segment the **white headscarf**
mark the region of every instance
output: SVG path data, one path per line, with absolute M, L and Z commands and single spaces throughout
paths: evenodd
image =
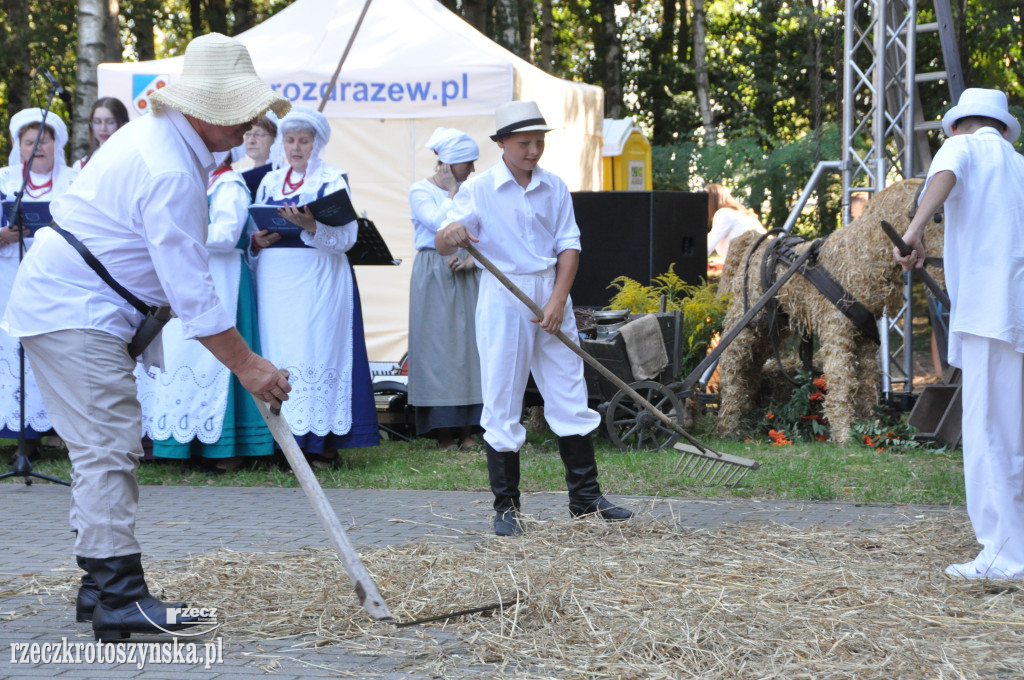
M 426 145 L 427 148 L 435 152 L 442 163 L 449 164 L 463 163 L 476 161 L 479 157 L 479 148 L 475 141 L 465 133 L 453 128 L 438 127 L 431 136 Z
M 293 106 L 289 113 L 277 121 L 277 134 L 270 151 L 270 161 L 274 170 L 285 166 L 286 162 L 284 156 L 283 139 L 284 133 L 290 133 L 300 130 L 307 130 L 312 132 L 314 136 L 314 143 L 305 174 L 308 185 L 310 179 L 315 177 L 316 172 L 322 163 L 322 157 L 330 136 L 330 126 L 326 117 L 320 112 L 306 106 Z
M 21 131 L 28 125 L 35 123 L 42 123 L 44 110 L 37 108 L 28 108 L 20 111 L 11 118 L 9 127 L 12 143 L 12 148 L 9 158 L 9 166 L 21 166 L 23 162 L 20 149 L 20 139 Z M 46 117 L 45 125 L 51 128 L 55 134 L 53 175 L 55 180 L 59 177 L 60 173 L 67 167 L 65 157 L 64 148 L 68 140 L 68 133 L 65 123 L 57 114 L 50 112 Z

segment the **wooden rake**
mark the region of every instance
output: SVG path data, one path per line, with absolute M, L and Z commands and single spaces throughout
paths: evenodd
M 731 455 L 713 450 L 691 435 L 681 426 L 640 395 L 620 378 L 613 373 L 558 329 L 554 335 L 571 350 L 628 396 L 647 410 L 666 426 L 688 441 L 689 445 L 677 443 L 674 448 L 682 453 L 676 469 L 685 461 L 683 472 L 701 482 L 712 484 L 738 484 L 748 472 L 759 468 L 759 463 L 753 460 Z M 542 319 L 543 313 L 539 306 L 519 288 L 471 243 L 464 248 L 493 275 L 517 298 L 531 310 L 537 319 Z

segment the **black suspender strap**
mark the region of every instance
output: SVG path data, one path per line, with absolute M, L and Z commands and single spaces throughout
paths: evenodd
M 131 293 L 115 280 L 98 260 L 79 239 L 59 226 L 56 222 L 52 221 L 49 226 L 59 234 L 78 251 L 87 264 L 93 269 L 102 280 L 144 316 L 148 315 L 153 308 L 143 302 Z

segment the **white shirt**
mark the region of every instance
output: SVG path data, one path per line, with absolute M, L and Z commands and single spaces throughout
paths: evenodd
M 428 179 L 422 179 L 412 185 L 409 192 L 409 197 L 414 233 L 414 246 L 417 251 L 435 248 L 435 236 L 441 224 L 445 222 L 447 214 L 454 204 L 454 200 L 448 197 L 448 192 L 436 185 Z
M 208 214 L 205 183 L 214 165 L 213 156 L 183 115 L 173 110 L 137 118 L 108 140 L 105 152 L 93 156 L 68 192 L 53 201 L 50 210 L 57 224 L 78 237 L 118 282 L 148 305 L 169 303 L 182 322 L 185 338 L 207 337 L 234 327 L 234 320 L 217 298 L 209 271 L 206 245 Z M 12 336 L 21 337 L 69 329 L 96 329 L 129 341 L 143 316 L 101 280 L 71 245 L 52 229 L 41 229 L 19 270 L 12 297 L 0 326 Z
M 461 186 L 442 228 L 453 222 L 462 222 L 480 241 L 474 246 L 503 272 L 509 274 L 530 274 L 545 271 L 556 264 L 558 254 L 565 250 L 580 250 L 580 231 L 575 220 L 571 196 L 565 183 L 557 176 L 539 167 L 534 168 L 529 184 L 525 189 L 518 184 L 503 160 L 484 172 L 468 180 Z
M 748 231 L 756 231 L 760 233 L 766 233 L 765 229 L 755 217 L 730 208 L 721 208 L 715 212 L 712 221 L 712 227 L 707 238 L 707 253 L 709 257 L 716 250 L 723 260 L 727 257 L 728 245 L 731 240 Z
M 956 182 L 945 203 L 944 272 L 951 303 L 949 362 L 962 367 L 961 333 L 1005 341 L 1024 353 L 1024 159 L 994 128 L 984 127 L 973 133 L 949 137 L 939 149 L 929 167 L 928 182 L 936 173 L 947 170 L 955 174 Z

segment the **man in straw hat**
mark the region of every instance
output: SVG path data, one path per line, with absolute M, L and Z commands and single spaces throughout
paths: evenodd
M 120 639 L 135 633 L 157 633 L 182 629 L 197 621 L 181 614 L 182 603 L 164 603 L 148 594 L 134 529 L 139 490 L 135 474 L 141 457 L 141 415 L 133 373 L 136 362 L 126 349 L 145 319 L 139 307 L 166 305 L 181 319 L 186 336 L 198 340 L 233 372 L 245 388 L 264 401 L 278 406 L 291 389 L 274 365 L 252 352 L 234 326 L 234 320 L 216 297 L 205 248 L 208 215 L 206 183 L 215 163 L 213 153 L 239 146 L 252 121 L 270 109 L 283 116 L 291 105 L 258 79 L 245 46 L 233 39 L 214 33 L 194 39 L 187 48 L 181 77 L 150 96 L 153 112 L 126 125 L 99 150 L 70 189 L 52 204 L 53 228 L 41 230 L 19 270 L 2 326 L 20 339 L 32 364 L 55 429 L 67 444 L 72 465 L 71 530 L 77 534 L 73 553 L 85 572 L 76 605 L 76 621 L 92 621 L 96 639 Z M 160 364 L 159 341 L 143 353 L 144 362 Z
M 556 436 L 564 467 L 572 517 L 595 513 L 607 520 L 627 520 L 632 513 L 605 500 L 597 481 L 598 474 L 591 434 L 601 419 L 589 406 L 581 359 L 552 334 L 560 330 L 572 339 L 578 336 L 569 293 L 579 264 L 580 236 L 567 186 L 561 179 L 538 166 L 549 128 L 535 102 L 515 101 L 501 106 L 496 113 L 496 134 L 491 137 L 503 151 L 501 162 L 464 184 L 435 239 L 437 253 L 448 256 L 471 242 L 543 309 L 543 319 L 532 319 L 528 308 L 506 291 L 496 277 L 484 271 L 479 287 L 476 322 L 476 338 L 480 357 L 483 410 L 481 415 L 495 512 L 494 525 L 496 535 L 520 535 L 519 451 L 526 438 L 520 421 L 525 388 L 531 371 L 543 397 L 546 420 Z
M 972 561 L 948 566 L 945 573 L 953 578 L 1024 578 L 1024 332 L 1024 162 L 1013 146 L 1022 131 L 1019 123 L 1008 111 L 1006 95 L 998 90 L 970 88 L 963 92 L 957 105 L 944 115 L 943 128 L 948 137 L 931 163 L 917 213 L 903 238 L 913 251 L 904 258 L 894 248 L 894 255 L 906 271 L 924 265 L 925 249 L 922 237 L 928 219 L 945 205 L 944 271 L 951 304 L 948 362 L 962 369 L 962 433 L 967 509 L 982 550 Z

